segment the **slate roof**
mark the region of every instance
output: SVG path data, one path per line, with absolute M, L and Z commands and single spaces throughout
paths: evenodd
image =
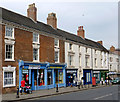
M 53 35 L 54 35 L 58 36 L 63 37 L 67 40 L 69 40 L 79 43 L 83 44 L 97 48 L 106 52 L 107 51 L 108 51 L 107 49 L 100 44 L 96 42 L 85 38 L 85 39 L 82 38 L 74 34 L 64 31 L 60 29 L 55 29 L 51 27 L 51 26 L 38 21 L 36 22 L 35 22 L 31 19 L 27 17 L 11 11 L 0 7 L 0 11 L 2 11 L 2 15 L 1 14 L 0 16 L 2 16 L 2 18 L 3 22 L 4 20 L 7 21 L 15 23 L 20 25 L 23 26 L 35 29 L 41 31 L 42 31 L 48 34 Z

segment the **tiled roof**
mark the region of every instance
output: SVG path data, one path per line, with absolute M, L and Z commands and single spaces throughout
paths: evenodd
M 67 40 L 69 40 L 79 43 L 87 45 L 93 47 L 100 49 L 100 50 L 107 51 L 107 49 L 100 44 L 96 42 L 85 38 L 85 39 L 82 38 L 74 34 L 64 31 L 60 29 L 55 29 L 51 27 L 51 26 L 38 21 L 36 22 L 35 22 L 31 19 L 27 17 L 14 12 L 8 10 L 0 7 L 0 11 L 2 11 L 2 15 L 1 14 L 0 16 L 2 16 L 2 18 L 3 22 L 4 20 L 7 21 L 15 23 L 20 25 L 23 26 L 35 29 L 46 33 L 52 35 L 63 37 Z

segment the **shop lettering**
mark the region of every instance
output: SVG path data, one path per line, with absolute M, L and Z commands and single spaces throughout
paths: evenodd
M 40 69 L 40 66 L 34 66 L 36 65 L 32 66 L 29 66 L 28 70 L 29 69 Z

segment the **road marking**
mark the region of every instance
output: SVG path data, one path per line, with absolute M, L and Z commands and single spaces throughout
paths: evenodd
M 95 98 L 93 99 L 96 100 L 102 98 L 113 95 L 114 94 L 109 94 Z

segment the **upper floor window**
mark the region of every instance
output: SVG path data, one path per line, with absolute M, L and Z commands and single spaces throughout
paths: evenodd
M 57 51 L 55 51 L 55 63 L 59 62 L 59 52 Z
M 59 40 L 57 39 L 54 40 L 54 45 L 55 47 L 59 47 Z
M 37 33 L 33 33 L 33 42 L 35 43 L 39 43 L 39 34 Z
M 5 47 L 5 56 L 6 54 L 5 59 L 8 60 L 14 60 L 14 45 L 6 44 Z
M 13 27 L 7 26 L 5 28 L 5 37 L 10 38 L 14 38 L 14 31 Z
M 120 59 L 116 58 L 116 62 L 119 62 L 119 60 Z
M 110 62 L 114 61 L 113 60 L 112 56 L 111 58 L 110 56 Z
M 89 56 L 87 56 L 85 57 L 86 67 L 90 66 L 89 65 Z
M 88 52 L 88 48 L 86 46 L 86 54 Z
M 95 58 L 95 67 L 97 67 L 97 58 Z
M 69 50 L 72 50 L 72 44 L 69 44 Z
M 73 55 L 69 55 L 68 57 L 68 61 L 70 62 L 68 62 L 71 67 L 73 64 Z
M 79 53 L 81 50 L 80 51 L 81 47 L 79 44 Z
M 95 51 L 95 55 L 97 53 L 96 49 Z
M 33 61 L 39 61 L 39 49 L 33 48 Z

